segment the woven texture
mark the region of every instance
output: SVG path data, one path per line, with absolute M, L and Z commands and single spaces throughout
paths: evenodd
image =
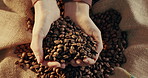
M 120 12 L 122 16 L 122 20 L 120 24 L 121 29 L 128 32 L 128 37 L 129 45 L 127 49 L 125 50 L 125 54 L 127 58 L 127 63 L 122 67 L 125 69 L 119 68 L 121 67 L 115 68 L 115 75 L 114 75 L 109 78 L 129 78 L 130 74 L 128 73 L 130 73 L 138 78 L 147 78 L 148 76 L 148 67 L 147 69 L 148 63 L 148 21 L 147 23 L 148 17 L 148 1 L 146 0 L 101 0 L 95 4 L 92 8 L 93 8 L 93 13 L 95 14 L 99 12 L 103 12 L 111 8 L 115 9 Z M 26 20 L 29 18 L 33 18 L 31 13 L 31 9 L 32 4 L 31 0 L 0 0 L 0 50 L 0 78 L 35 78 L 35 74 L 29 70 L 24 70 L 17 67 L 14 63 L 17 59 L 17 58 L 13 53 L 14 49 L 9 47 L 13 47 L 17 45 L 25 43 L 29 43 L 31 40 L 31 33 L 25 30 L 26 26 Z
M 148 21 L 147 23 L 148 17 L 148 0 L 100 0 L 100 2 L 98 2 L 93 6 L 93 10 L 94 14 L 99 13 L 97 12 L 102 12 L 110 8 L 116 9 L 116 10 L 120 12 L 122 16 L 122 19 L 120 24 L 120 28 L 123 30 L 128 32 L 128 41 L 129 45 L 127 49 L 125 50 L 125 54 L 127 58 L 127 63 L 122 67 L 125 69 L 133 75 L 137 77 L 138 78 L 147 78 L 148 76 L 148 67 L 147 69 L 148 63 L 148 29 Z M 120 72 L 119 70 L 117 74 L 116 72 L 116 76 L 112 76 L 112 78 L 121 78 L 123 74 L 127 73 L 128 72 L 124 71 L 125 73 L 118 73 Z M 125 78 L 124 76 L 123 78 Z

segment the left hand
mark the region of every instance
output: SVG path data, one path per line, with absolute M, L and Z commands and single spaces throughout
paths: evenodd
M 89 16 L 89 5 L 85 3 L 79 2 L 69 2 L 65 3 L 65 12 L 64 16 L 69 16 L 76 24 L 80 26 L 82 30 L 90 36 L 92 36 L 95 40 L 96 42 L 97 40 L 97 50 L 98 54 L 96 55 L 95 59 L 89 58 L 82 59 L 72 60 L 70 64 L 74 66 L 86 66 L 92 64 L 94 64 L 97 60 L 101 51 L 102 51 L 103 47 L 102 39 L 101 37 L 101 33 L 100 31 L 94 23 Z
M 45 61 L 43 57 L 45 55 L 43 55 L 44 53 L 42 48 L 43 42 L 43 40 L 46 36 L 49 30 L 52 23 L 60 17 L 60 11 L 57 5 L 57 4 L 56 0 L 40 0 L 39 2 L 38 0 L 34 6 L 35 10 L 35 23 L 33 28 L 32 39 L 31 44 L 30 46 L 32 50 L 35 55 L 36 59 L 37 57 L 37 62 L 50 67 L 58 67 L 65 68 L 65 64 L 62 64 L 56 61 Z

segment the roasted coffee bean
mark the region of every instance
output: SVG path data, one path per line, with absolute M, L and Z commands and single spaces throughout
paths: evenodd
M 55 40 L 54 42 L 55 44 L 59 44 L 62 43 L 62 40 Z
M 50 78 L 54 78 L 54 75 L 50 75 Z
M 59 48 L 58 47 L 57 52 L 61 52 L 62 50 L 63 49 Z
M 21 63 L 25 60 L 22 59 L 20 59 L 19 62 Z
M 63 47 L 63 46 L 64 45 L 60 44 L 56 47 L 60 48 Z
M 55 70 L 57 74 L 58 72 L 59 74 L 59 68 L 58 68 Z
M 24 60 L 25 65 L 26 64 L 30 63 L 30 61 Z
M 32 66 L 35 68 L 39 68 L 40 66 L 36 64 L 37 65 Z
M 20 58 L 21 58 L 22 55 L 21 54 L 17 54 L 17 57 Z
M 61 38 L 64 38 L 65 36 L 66 35 L 62 34 L 58 36 Z
M 56 73 L 54 72 L 49 73 L 52 75 Z
M 24 68 L 24 64 L 20 63 L 22 64 L 19 64 L 20 68 L 24 69 L 22 68 Z
M 72 35 L 72 39 L 73 37 L 74 39 L 78 37 L 76 35 Z
M 62 60 L 59 62 L 64 63 L 65 63 L 65 60 Z
M 105 74 L 105 78 L 109 78 L 109 75 L 107 74 Z
M 30 68 L 30 65 L 28 64 L 26 64 L 26 68 Z
M 15 64 L 18 65 L 19 63 L 19 61 L 16 61 Z
M 26 54 L 26 52 L 23 52 L 22 54 L 22 58 L 25 58 Z
M 67 55 L 63 55 L 64 59 L 66 59 L 70 57 Z
M 45 60 L 48 60 L 50 56 L 48 55 L 46 55 L 45 58 Z

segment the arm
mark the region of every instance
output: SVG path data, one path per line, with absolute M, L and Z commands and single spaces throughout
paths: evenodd
M 90 7 L 92 4 L 92 0 L 62 0 L 66 3 L 67 2 L 83 2 L 89 5 Z

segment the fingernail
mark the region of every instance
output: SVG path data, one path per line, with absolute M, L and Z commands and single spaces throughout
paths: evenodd
M 76 60 L 76 63 L 78 64 L 82 63 L 78 60 Z
M 40 64 L 40 58 L 37 56 L 36 56 L 38 64 L 39 62 Z
M 61 64 L 61 68 L 65 69 L 64 68 L 67 66 L 65 64 Z
M 82 60 L 86 63 L 88 63 L 90 62 L 86 59 Z
M 61 65 L 59 64 L 57 64 L 56 67 L 61 67 Z
M 51 62 L 47 64 L 49 65 L 47 66 L 52 67 L 61 67 L 61 64 L 57 62 Z

